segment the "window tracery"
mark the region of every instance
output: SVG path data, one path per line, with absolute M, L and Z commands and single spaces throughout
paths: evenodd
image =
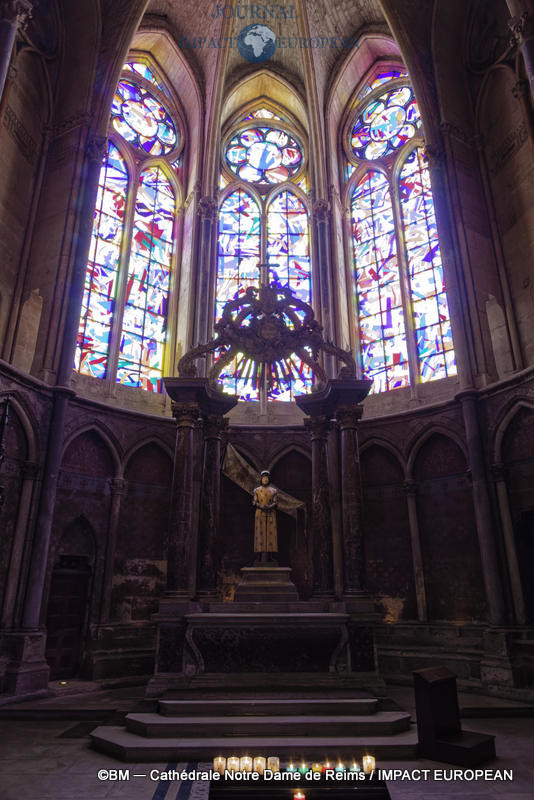
M 346 128 L 345 143 L 345 171 L 351 216 L 354 297 L 357 314 L 360 358 L 363 376 L 373 380 L 373 392 L 381 392 L 456 375 L 456 365 L 430 177 L 424 146 L 419 109 L 406 72 L 400 68 L 382 71 L 363 90 Z
M 311 303 L 312 293 L 309 224 L 306 196 L 306 165 L 305 150 L 298 134 L 274 111 L 261 107 L 252 110 L 232 129 L 223 142 L 220 190 L 216 303 L 216 319 L 220 318 L 224 306 L 229 300 L 243 296 L 248 286 L 258 286 L 260 282 L 260 264 L 269 264 L 268 280 L 280 286 L 289 286 L 301 300 Z M 245 357 L 238 356 L 220 375 L 223 390 L 249 400 L 261 399 L 291 401 L 298 394 L 311 390 L 312 376 L 309 368 L 295 355 L 273 365 L 270 374 Z
M 183 141 L 168 90 L 149 63 L 130 58 L 126 63 L 112 102 L 107 152 L 101 170 L 80 320 L 74 367 L 80 373 L 155 392 L 161 391 L 167 333 L 168 303 L 175 257 L 175 244 L 178 176 L 183 164 Z

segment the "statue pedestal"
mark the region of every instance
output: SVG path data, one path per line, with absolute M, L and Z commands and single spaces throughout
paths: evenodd
M 269 566 L 261 566 L 245 567 L 241 569 L 242 580 L 236 590 L 235 597 L 236 602 L 265 602 L 298 601 L 298 594 L 295 586 L 290 578 L 291 569 L 287 567 Z

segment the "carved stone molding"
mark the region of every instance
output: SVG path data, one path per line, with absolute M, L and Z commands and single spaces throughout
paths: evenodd
M 171 404 L 171 408 L 173 416 L 176 420 L 179 427 L 195 427 L 197 421 L 199 416 L 199 406 L 195 403 L 180 403 L 173 401 Z
M 25 27 L 31 18 L 33 10 L 33 3 L 29 0 L 0 0 L 0 20 L 8 22 L 18 27 Z
M 310 433 L 312 441 L 316 439 L 321 439 L 326 440 L 333 426 L 330 420 L 323 416 L 316 416 L 304 419 L 304 428 Z
M 529 96 L 530 89 L 530 85 L 528 80 L 524 79 L 519 79 L 512 88 L 512 93 L 515 99 L 520 100 Z
M 534 16 L 525 11 L 520 16 L 512 17 L 508 23 L 512 34 L 512 43 L 521 46 L 528 40 L 534 39 Z
M 201 198 L 198 204 L 197 212 L 202 220 L 208 220 L 212 222 L 215 222 L 217 218 L 218 208 L 218 203 L 216 199 L 207 195 L 206 197 Z
M 439 125 L 440 130 L 445 136 L 454 138 L 468 145 L 473 145 L 473 135 L 469 133 L 459 126 L 446 120 L 442 120 Z
M 79 112 L 64 119 L 53 125 L 51 129 L 53 138 L 58 138 L 82 127 L 87 127 L 93 122 L 94 114 L 90 112 Z
M 104 157 L 107 141 L 107 137 L 90 137 L 86 146 L 86 154 L 89 162 L 95 162 L 99 165 L 101 164 Z
M 356 429 L 358 423 L 362 416 L 363 412 L 363 405 L 350 406 L 352 407 L 344 406 L 339 407 L 336 412 L 336 417 L 340 430 Z
M 319 199 L 314 201 L 312 205 L 312 215 L 313 219 L 316 224 L 321 224 L 328 223 L 330 216 L 330 203 L 326 200 Z

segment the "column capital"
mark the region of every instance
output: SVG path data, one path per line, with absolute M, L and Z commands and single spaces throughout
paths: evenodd
M 221 439 L 223 434 L 228 430 L 229 424 L 229 420 L 225 417 L 217 415 L 205 415 L 203 419 L 204 432 L 205 438 Z
M 123 478 L 114 478 L 110 480 L 110 487 L 112 495 L 119 495 L 123 494 L 127 486 L 127 481 Z
M 216 198 L 209 196 L 205 196 L 198 201 L 197 213 L 202 220 L 208 220 L 212 222 L 216 221 L 218 210 L 218 203 Z
M 102 163 L 105 153 L 108 138 L 99 136 L 90 136 L 86 145 L 86 155 L 89 161 L 97 163 L 100 167 Z
M 304 420 L 304 427 L 311 435 L 312 441 L 318 439 L 326 440 L 330 431 L 332 428 L 332 423 L 324 416 L 312 416 Z
M 504 482 L 506 479 L 507 473 L 507 469 L 505 464 L 501 462 L 496 462 L 491 467 L 491 472 L 492 478 L 495 483 Z
M 341 430 L 356 429 L 357 425 L 363 414 L 363 405 L 356 405 L 354 406 L 342 406 L 337 409 L 336 414 L 336 419 Z
M 415 496 L 417 493 L 417 482 L 412 479 L 407 479 L 402 485 L 403 492 L 408 496 Z
M 199 416 L 199 406 L 195 403 L 181 403 L 172 401 L 171 405 L 172 415 L 176 420 L 179 427 L 189 427 L 194 428 Z
M 0 0 L 0 21 L 6 21 L 18 27 L 24 27 L 28 22 L 32 15 L 33 9 L 33 2 L 30 0 Z

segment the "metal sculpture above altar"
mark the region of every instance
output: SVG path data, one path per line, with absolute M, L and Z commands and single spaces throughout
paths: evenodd
M 216 359 L 209 371 L 208 382 L 214 386 L 225 367 L 229 365 L 238 354 L 243 354 L 253 362 L 258 379 L 262 365 L 281 362 L 293 355 L 298 356 L 310 369 L 315 379 L 314 390 L 326 387 L 328 377 L 319 359 L 321 353 L 330 354 L 344 363 L 338 378 L 356 378 L 356 363 L 351 353 L 340 348 L 324 338 L 321 324 L 316 320 L 312 307 L 298 298 L 289 287 L 268 280 L 268 265 L 260 265 L 260 287 L 248 287 L 243 296 L 231 300 L 224 307 L 221 317 L 215 324 L 216 335 L 208 342 L 191 349 L 178 361 L 179 376 L 192 378 L 197 375 L 196 361 L 200 358 L 216 354 Z

